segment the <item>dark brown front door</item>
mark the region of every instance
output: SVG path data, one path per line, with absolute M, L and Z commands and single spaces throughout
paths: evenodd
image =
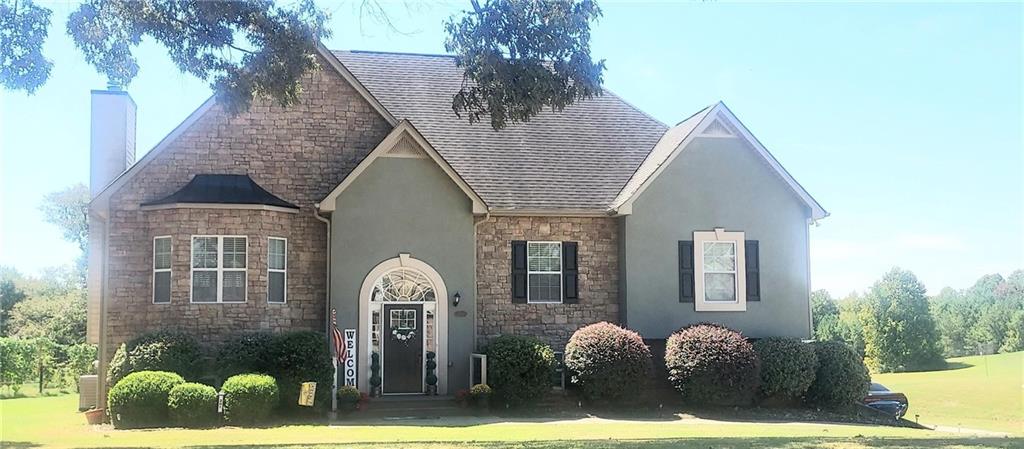
M 385 304 L 383 308 L 384 328 L 386 334 L 383 339 L 383 393 L 423 393 L 423 306 L 406 304 Z

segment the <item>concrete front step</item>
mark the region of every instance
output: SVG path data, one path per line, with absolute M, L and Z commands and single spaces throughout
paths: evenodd
M 354 417 L 360 419 L 364 418 L 373 419 L 425 419 L 443 417 L 472 415 L 475 410 L 459 407 L 452 396 L 385 396 L 370 399 L 363 410 L 358 412 Z

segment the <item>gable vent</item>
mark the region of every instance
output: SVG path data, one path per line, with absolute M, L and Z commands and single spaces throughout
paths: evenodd
M 406 135 L 401 138 L 392 148 L 382 155 L 382 157 L 413 158 L 426 158 L 428 157 L 420 147 L 410 138 Z
M 702 136 L 717 137 L 735 137 L 736 135 L 731 126 L 727 125 L 720 119 L 715 119 L 710 125 L 705 128 L 701 134 Z

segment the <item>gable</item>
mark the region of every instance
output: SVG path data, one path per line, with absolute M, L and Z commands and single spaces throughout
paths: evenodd
M 655 146 L 622 190 L 611 207 L 617 215 L 627 215 L 631 213 L 633 204 L 670 164 L 697 139 L 728 139 L 742 145 L 763 162 L 764 166 L 782 182 L 791 194 L 804 204 L 810 211 L 810 219 L 815 220 L 827 217 L 828 213 L 781 165 L 742 124 L 723 103 L 720 102 L 701 111 L 669 130 Z
M 425 159 L 435 164 L 472 202 L 472 210 L 474 214 L 482 214 L 487 213 L 488 209 L 486 204 L 435 149 L 429 144 L 412 124 L 406 120 L 402 120 L 382 142 L 375 148 L 322 200 L 318 203 L 320 212 L 327 213 L 335 211 L 338 197 L 355 183 L 358 178 L 366 172 L 379 159 L 403 158 L 410 159 Z
M 270 100 L 256 100 L 248 111 L 233 116 L 211 96 L 142 157 L 102 189 L 90 202 L 90 210 L 104 217 L 115 196 L 127 196 L 137 206 L 140 202 L 149 201 L 183 186 L 195 173 L 253 175 L 266 185 L 272 185 L 279 165 L 297 158 L 313 158 L 312 152 L 326 152 L 314 166 L 329 187 L 313 187 L 315 200 L 304 198 L 285 198 L 294 203 L 307 205 L 319 198 L 370 150 L 397 121 L 337 60 L 330 52 L 320 46 L 320 69 L 306 74 L 302 81 L 304 94 L 300 95 L 298 104 L 285 108 Z M 271 152 L 278 153 L 271 157 L 250 154 Z M 160 188 L 149 189 L 158 183 Z

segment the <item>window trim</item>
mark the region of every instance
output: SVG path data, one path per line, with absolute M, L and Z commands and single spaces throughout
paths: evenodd
M 561 241 L 526 241 L 526 282 L 527 304 L 563 304 L 565 299 L 564 284 L 564 275 L 563 246 Z M 559 249 L 558 260 L 560 269 L 556 272 L 550 271 L 534 271 L 530 269 L 530 251 L 529 253 L 530 244 L 557 244 Z M 556 301 L 535 301 L 531 298 L 530 287 L 531 274 L 559 274 L 559 279 L 558 283 L 559 289 L 559 299 Z
M 155 296 L 156 290 L 156 273 L 167 272 L 171 278 L 171 283 L 173 286 L 173 276 L 172 272 L 173 264 L 173 239 L 171 235 L 153 236 L 152 269 L 152 303 L 162 305 L 171 303 L 170 288 L 167 302 L 157 302 Z M 168 268 L 164 269 L 158 269 L 156 266 L 156 258 L 157 254 L 156 247 L 157 240 L 167 238 L 170 242 L 169 255 L 171 258 Z
M 745 233 L 741 231 L 726 231 L 722 228 L 715 228 L 715 231 L 693 231 L 694 253 L 694 299 L 696 311 L 746 311 L 746 280 L 745 247 Z M 735 268 L 735 288 L 736 300 L 731 302 L 723 301 L 709 301 L 705 299 L 704 271 L 704 245 L 710 242 L 732 242 L 736 247 Z
M 288 239 L 283 237 L 268 237 L 267 252 L 267 303 L 278 305 L 287 304 L 288 288 Z M 270 262 L 270 254 L 271 242 L 275 240 L 280 240 L 284 242 L 284 269 L 272 269 Z M 271 301 L 270 290 L 270 273 L 274 273 L 276 272 L 283 273 L 284 277 L 284 282 L 283 301 Z
M 189 261 L 190 273 L 189 280 L 190 278 L 189 298 L 191 304 L 244 304 L 248 302 L 248 290 L 249 278 L 248 273 L 249 266 L 248 235 L 208 234 L 196 234 L 190 236 L 190 257 Z M 194 267 L 194 240 L 197 238 L 217 238 L 217 268 L 200 268 L 198 269 Z M 217 301 L 194 301 L 194 271 L 213 271 L 217 273 Z M 245 240 L 245 268 L 223 268 L 223 262 L 224 257 L 223 244 L 225 238 L 241 238 Z M 244 285 L 243 301 L 223 301 L 223 290 L 224 288 L 223 277 L 224 272 L 240 272 L 246 273 Z

